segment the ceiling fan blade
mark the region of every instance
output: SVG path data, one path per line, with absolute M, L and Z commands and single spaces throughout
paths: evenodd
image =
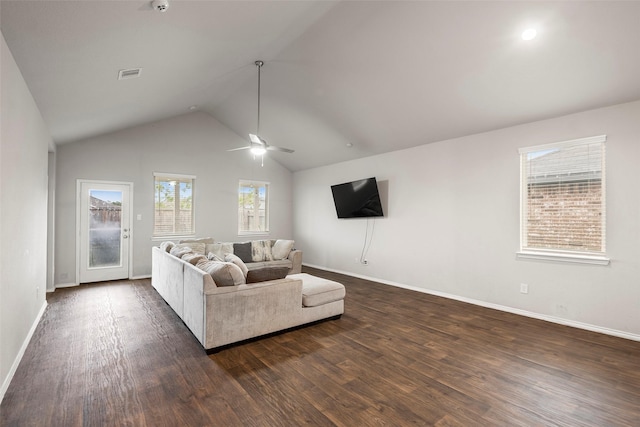
M 267 150 L 272 151 L 278 151 L 288 153 L 294 153 L 295 150 L 268 145 L 266 148 Z
M 244 146 L 246 147 L 242 147 L 231 149 L 226 150 L 228 151 L 233 151 L 246 150 L 252 148 L 249 146 Z
M 249 134 L 250 139 L 252 143 L 259 144 L 265 146 L 267 145 L 265 141 L 257 135 L 253 134 Z

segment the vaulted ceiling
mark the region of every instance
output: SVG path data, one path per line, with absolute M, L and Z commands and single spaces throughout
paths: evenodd
M 263 60 L 262 87 L 261 136 L 271 144 L 296 149 L 294 154 L 268 153 L 290 170 L 300 170 L 595 108 L 640 99 L 640 1 L 491 2 L 479 1 L 199 1 L 171 0 L 168 11 L 161 13 L 153 9 L 150 1 L 0 1 L 1 30 L 57 145 L 190 112 L 190 107 L 207 112 L 248 141 L 248 133 L 256 131 L 257 73 L 254 60 Z M 138 79 L 117 80 L 119 69 L 143 68 Z M 212 141 L 212 149 L 225 150 L 237 146 L 237 141 Z M 535 26 L 539 35 L 529 42 L 522 40 L 521 32 Z

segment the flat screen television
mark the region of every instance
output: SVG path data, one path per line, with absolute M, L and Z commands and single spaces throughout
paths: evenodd
M 375 177 L 330 186 L 331 188 L 338 218 L 352 218 L 383 217 L 383 211 L 378 189 L 377 182 Z

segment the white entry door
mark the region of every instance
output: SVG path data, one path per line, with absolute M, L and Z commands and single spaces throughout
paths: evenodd
M 78 180 L 79 193 L 78 197 L 79 215 L 78 237 L 79 243 L 79 282 L 84 283 L 123 279 L 129 278 L 129 258 L 131 230 L 130 226 L 131 184 Z

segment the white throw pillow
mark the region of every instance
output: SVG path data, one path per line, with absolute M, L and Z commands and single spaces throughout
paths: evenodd
M 165 241 L 160 244 L 160 249 L 168 253 L 169 253 L 171 249 L 175 246 L 175 243 L 171 241 Z
M 206 237 L 207 238 L 182 239 L 177 243 L 197 243 L 212 244 L 214 243 L 214 239 L 210 237 Z
M 247 267 L 240 257 L 231 253 L 227 253 L 224 258 L 225 263 L 226 262 L 230 262 L 234 264 L 239 267 L 243 274 L 246 279 L 248 273 L 248 269 Z
M 212 253 L 218 256 L 219 258 L 224 259 L 226 253 L 233 253 L 233 243 L 220 243 L 206 244 L 206 253 Z
M 292 249 L 295 242 L 292 240 L 282 240 L 278 239 L 274 244 L 271 250 L 273 259 L 278 260 L 288 259 L 289 254 Z
M 170 251 L 170 254 L 176 257 L 181 258 L 186 254 L 192 253 L 194 252 L 191 247 L 175 245 Z
M 272 261 L 273 257 L 271 249 L 271 240 L 256 240 L 251 242 L 252 257 L 252 261 L 255 262 Z
M 207 259 L 208 258 L 201 254 L 197 254 L 193 252 L 189 252 L 181 257 L 182 260 L 190 263 L 195 266 L 199 262 Z
M 194 253 L 200 254 L 203 255 L 205 254 L 205 249 L 206 245 L 203 243 L 180 243 L 174 246 L 177 248 L 183 248 L 187 247 L 192 249 Z

